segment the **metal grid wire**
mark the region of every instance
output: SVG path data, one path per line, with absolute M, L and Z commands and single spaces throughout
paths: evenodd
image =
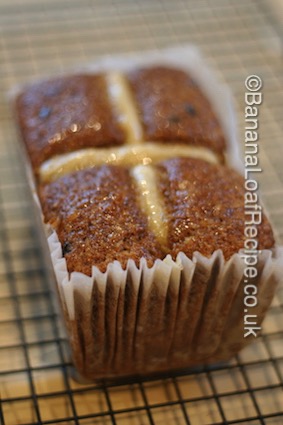
M 187 42 L 197 44 L 223 80 L 227 82 L 235 95 L 239 124 L 239 133 L 243 135 L 244 121 L 243 110 L 244 82 L 247 75 L 257 73 L 264 81 L 264 100 L 260 110 L 260 163 L 264 171 L 259 177 L 262 194 L 277 233 L 279 242 L 283 243 L 283 196 L 282 91 L 282 37 L 279 13 L 283 6 L 278 0 L 206 0 L 198 1 L 174 0 L 138 1 L 124 0 L 41 1 L 31 0 L 2 0 L 0 4 L 0 183 L 0 366 L 1 398 L 0 421 L 3 425 L 32 424 L 189 424 L 193 425 L 218 424 L 283 424 L 283 287 L 279 288 L 263 327 L 263 334 L 228 364 L 195 370 L 181 376 L 170 374 L 164 379 L 143 380 L 121 385 L 84 385 L 76 383 L 71 377 L 72 372 L 66 337 L 56 308 L 53 304 L 54 295 L 48 284 L 48 273 L 35 229 L 29 190 L 15 141 L 16 136 L 10 109 L 5 94 L 13 85 L 48 74 L 54 74 L 71 66 L 92 61 L 103 53 L 136 51 Z

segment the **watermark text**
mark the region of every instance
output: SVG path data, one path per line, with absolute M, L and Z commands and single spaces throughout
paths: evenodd
M 253 178 L 253 174 L 262 172 L 259 162 L 259 135 L 258 131 L 259 127 L 259 108 L 262 103 L 263 97 L 261 90 L 262 88 L 262 81 L 258 75 L 251 75 L 246 78 L 245 83 L 246 92 L 245 93 L 245 149 L 244 153 L 245 163 L 245 225 L 244 232 L 245 236 L 244 249 L 242 255 L 245 264 L 244 275 L 244 337 L 252 336 L 256 338 L 261 328 L 258 324 L 258 315 L 254 313 L 254 309 L 257 305 L 258 301 L 258 289 L 256 285 L 251 282 L 257 277 L 258 271 L 257 265 L 258 263 L 258 256 L 261 252 L 258 248 L 258 226 L 262 221 L 262 209 L 259 203 L 258 192 L 258 182 Z

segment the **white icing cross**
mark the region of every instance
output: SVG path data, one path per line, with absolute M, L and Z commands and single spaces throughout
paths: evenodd
M 135 182 L 142 211 L 147 217 L 149 227 L 164 248 L 167 244 L 168 225 L 166 220 L 164 204 L 157 185 L 155 168 L 150 165 L 163 160 L 176 157 L 189 157 L 202 159 L 215 164 L 219 163 L 218 155 L 209 149 L 201 146 L 189 146 L 173 141 L 167 144 L 161 143 L 155 143 L 143 140 L 143 131 L 136 106 L 125 76 L 118 72 L 110 72 L 105 75 L 110 101 L 119 121 L 127 136 L 125 145 L 116 147 L 98 148 L 87 148 L 55 156 L 44 162 L 39 169 L 40 181 L 44 183 L 52 181 L 71 172 L 105 164 L 121 165 L 131 167 L 130 172 Z

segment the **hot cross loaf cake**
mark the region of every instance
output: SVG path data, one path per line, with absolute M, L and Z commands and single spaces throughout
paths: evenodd
M 243 271 L 232 258 L 243 248 L 245 239 L 244 179 L 226 165 L 226 141 L 218 119 L 201 89 L 185 71 L 163 66 L 152 66 L 123 73 L 114 71 L 97 74 L 84 74 L 59 77 L 32 85 L 20 93 L 15 102 L 18 124 L 32 167 L 45 222 L 56 232 L 68 275 L 72 282 L 74 272 L 84 273 L 86 279 L 91 279 L 92 290 L 87 300 L 77 287 L 72 296 L 72 309 L 60 293 L 77 367 L 85 377 L 94 378 L 149 372 L 228 358 L 245 344 L 242 337 L 223 345 L 221 334 L 225 335 L 225 321 L 233 309 L 233 303 Z M 223 278 L 228 286 L 225 307 L 216 320 L 216 340 L 199 316 L 200 312 L 206 317 L 205 305 L 210 303 L 208 294 L 220 289 Z M 274 248 L 273 231 L 265 215 L 258 228 L 258 250 Z M 119 275 L 126 273 L 124 283 L 114 276 L 109 266 L 118 262 L 120 269 Z M 198 333 L 203 335 L 201 347 L 210 340 L 210 348 L 199 356 L 197 338 Z M 227 283 L 227 274 L 222 267 L 229 267 L 232 283 Z M 168 254 L 176 261 L 176 265 L 168 267 Z M 162 282 L 168 272 L 166 294 Z M 214 300 L 221 311 L 222 297 Z M 163 278 L 155 278 L 161 266 Z M 195 252 L 199 252 L 203 259 L 194 259 Z M 100 286 L 101 278 L 103 272 L 104 286 Z M 262 264 L 259 274 L 265 269 Z M 134 263 L 136 272 L 131 271 Z

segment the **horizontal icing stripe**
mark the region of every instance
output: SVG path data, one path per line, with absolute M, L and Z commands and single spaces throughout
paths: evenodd
M 44 162 L 40 168 L 40 181 L 45 182 L 52 181 L 68 173 L 86 168 L 107 164 L 134 166 L 140 164 L 144 165 L 175 157 L 189 157 L 202 159 L 212 163 L 220 163 L 217 155 L 208 149 L 203 147 L 198 147 L 183 145 L 161 144 L 146 142 L 144 144 L 132 146 L 128 145 L 115 148 L 92 148 L 84 149 L 56 156 Z
M 143 136 L 143 132 L 134 100 L 131 93 L 130 89 L 125 78 L 121 73 L 117 72 L 111 72 L 106 75 L 106 80 L 108 88 L 110 99 L 116 112 L 118 116 L 118 119 L 123 127 L 127 135 L 127 143 L 138 144 L 142 140 Z
M 165 217 L 165 210 L 162 198 L 159 192 L 156 177 L 155 169 L 149 165 L 139 165 L 131 168 L 131 174 L 136 184 L 141 209 L 147 217 L 149 227 L 156 237 L 162 247 L 166 249 L 167 242 L 168 228 L 167 221 Z

